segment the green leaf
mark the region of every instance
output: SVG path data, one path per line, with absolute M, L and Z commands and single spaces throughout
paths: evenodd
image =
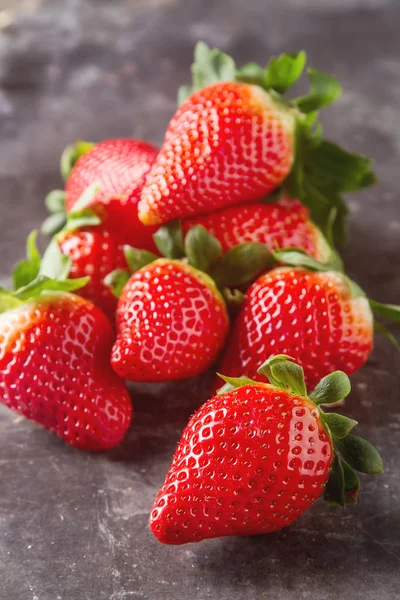
M 173 259 L 178 259 L 185 256 L 181 224 L 179 220 L 176 220 L 160 227 L 153 236 L 154 241 L 158 249 L 163 256 Z
M 333 436 L 340 439 L 346 437 L 353 428 L 357 425 L 357 421 L 354 420 L 340 414 L 334 413 L 322 413 L 322 417 L 324 421 L 328 426 Z
M 55 291 L 72 292 L 85 286 L 88 282 L 90 278 L 88 277 L 65 280 L 64 281 L 52 279 L 42 275 L 38 275 L 36 279 L 26 286 L 15 292 L 15 298 L 26 301 L 35 298 L 45 291 Z
M 148 251 L 135 248 L 125 244 L 123 248 L 126 261 L 129 267 L 130 273 L 134 273 L 139 270 L 143 267 L 153 262 L 159 258 L 159 257 L 152 253 Z
M 318 261 L 300 249 L 294 248 L 289 248 L 273 251 L 272 254 L 273 258 L 278 262 L 285 265 L 297 267 L 302 267 L 314 271 L 331 271 L 331 266 Z
M 225 376 L 217 372 L 217 376 L 221 378 L 226 384 L 218 390 L 217 395 L 231 391 L 247 385 L 257 385 L 257 382 L 249 378 L 244 376 L 236 378 L 232 377 Z
M 184 244 L 185 252 L 190 264 L 201 271 L 208 272 L 222 253 L 222 247 L 219 241 L 202 226 L 200 225 L 196 225 L 190 229 L 186 235 Z
M 279 93 L 284 93 L 299 79 L 304 69 L 306 62 L 306 53 L 303 51 L 295 54 L 282 54 L 276 58 L 274 57 L 270 60 L 265 73 L 264 86 L 267 88 L 273 89 Z
M 387 320 L 391 321 L 395 323 L 400 323 L 400 305 L 385 304 L 378 302 L 374 300 L 370 299 L 369 303 L 373 313 Z
M 396 338 L 395 337 L 388 329 L 375 319 L 374 320 L 374 329 L 375 333 L 383 334 L 396 349 L 400 351 L 400 345 Z
M 119 298 L 122 292 L 122 291 L 130 277 L 130 273 L 126 270 L 120 269 L 116 269 L 107 275 L 104 279 L 104 284 L 109 287 L 111 291 L 115 297 Z
M 342 464 L 344 476 L 345 492 L 345 505 L 353 505 L 357 503 L 357 498 L 360 487 L 360 481 L 355 471 L 342 459 Z
M 36 245 L 37 233 L 36 229 L 28 235 L 26 246 L 26 259 L 19 261 L 14 267 L 12 273 L 12 279 L 13 289 L 15 290 L 28 284 L 38 276 L 41 260 L 40 254 Z
M 358 190 L 366 185 L 367 178 L 372 178 L 372 160 L 365 156 L 348 152 L 336 144 L 326 140 L 322 140 L 316 147 L 310 147 L 307 158 L 307 167 L 309 170 L 309 178 L 317 187 L 328 190 L 335 190 L 338 192 L 349 192 Z
M 310 395 L 310 398 L 318 405 L 335 403 L 347 397 L 351 390 L 351 386 L 349 378 L 343 371 L 335 371 L 322 379 Z
M 73 167 L 79 158 L 91 149 L 95 144 L 91 142 L 79 141 L 74 144 L 68 145 L 64 150 L 61 156 L 60 165 L 60 169 L 62 177 L 66 181 L 70 174 Z
M 55 238 L 53 239 L 48 246 L 43 256 L 40 267 L 39 274 L 51 279 L 64 280 L 68 278 L 71 265 L 71 258 L 68 256 L 63 254 Z
M 265 84 L 265 69 L 256 63 L 252 62 L 243 65 L 236 73 L 236 80 L 242 82 L 255 85 L 259 85 L 262 88 Z
M 63 232 L 74 231 L 78 230 L 84 227 L 98 226 L 102 222 L 100 217 L 91 210 L 90 209 L 86 209 L 79 212 L 75 212 L 69 215 L 67 220 L 62 230 Z
M 178 93 L 178 100 L 180 105 L 190 95 L 197 90 L 217 82 L 224 81 L 234 81 L 236 72 L 235 64 L 232 58 L 218 49 L 211 49 L 205 43 L 200 41 L 196 44 L 194 54 L 194 62 L 191 68 L 192 74 L 192 86 L 182 86 Z
M 54 189 L 48 193 L 45 199 L 45 204 L 47 208 L 50 213 L 65 213 L 65 197 L 66 195 L 64 190 Z
M 58 233 L 62 230 L 66 223 L 66 214 L 62 212 L 58 213 L 54 213 L 49 215 L 43 222 L 41 226 L 41 233 L 45 236 L 52 236 Z
M 335 445 L 339 450 L 344 460 L 355 470 L 363 473 L 372 474 L 379 474 L 383 472 L 383 465 L 382 460 L 377 450 L 367 441 L 357 436 L 349 435 L 343 439 L 336 440 Z
M 273 260 L 270 250 L 263 244 L 256 242 L 247 242 L 237 245 L 224 254 L 210 274 L 219 288 L 230 287 L 239 287 L 247 284 L 263 272 L 269 269 L 273 264 Z
M 89 208 L 93 203 L 93 201 L 100 189 L 99 185 L 96 183 L 92 183 L 86 188 L 79 198 L 75 203 L 71 212 L 68 216 L 72 217 L 76 215 L 80 215 L 84 210 Z
M 336 78 L 313 68 L 309 68 L 307 71 L 310 83 L 310 90 L 309 94 L 294 101 L 298 108 L 304 113 L 312 112 L 335 101 L 340 97 L 342 90 L 340 83 Z
M 287 390 L 294 394 L 306 397 L 307 393 L 304 378 L 304 373 L 302 367 L 294 362 L 292 358 L 285 355 L 276 355 L 271 357 L 261 365 L 257 372 L 267 377 L 271 384 L 282 389 Z
M 323 495 L 324 500 L 329 504 L 345 507 L 346 504 L 345 499 L 345 484 L 343 466 L 340 457 L 335 454 L 333 460 L 331 471 Z

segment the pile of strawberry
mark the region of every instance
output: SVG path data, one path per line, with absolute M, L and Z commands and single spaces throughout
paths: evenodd
M 309 94 L 289 100 L 286 93 L 302 75 L 306 59 L 305 52 L 272 58 L 265 70 L 252 62 L 239 69 L 230 57 L 201 43 L 196 46 L 192 85 L 179 89 L 179 108 L 169 124 L 161 150 L 141 140 L 121 139 L 95 143 L 79 142 L 65 149 L 60 163 L 66 190 L 53 190 L 45 200 L 50 213 L 41 230 L 52 238 L 42 258 L 37 249 L 35 231 L 28 238 L 26 259 L 16 265 L 12 274 L 13 290 L 0 289 L 0 385 L 4 404 L 53 432 L 72 445 L 83 450 L 107 450 L 121 442 L 130 425 L 133 406 L 124 381 L 147 382 L 179 380 L 197 376 L 214 366 L 225 347 L 213 397 L 193 416 L 183 434 L 165 482 L 151 511 L 150 528 L 161 542 L 177 544 L 225 535 L 245 535 L 274 531 L 292 522 L 321 495 L 329 502 L 344 506 L 356 502 L 359 480 L 356 472 L 381 473 L 383 464 L 378 453 L 368 442 L 349 433 L 357 422 L 337 413 L 323 412 L 321 405 L 339 402 L 351 391 L 348 377 L 365 364 L 373 346 L 374 325 L 395 343 L 395 339 L 374 317 L 400 322 L 400 307 L 373 302 L 346 274 L 334 246 L 345 241 L 347 208 L 342 195 L 374 183 L 370 159 L 350 153 L 323 138 L 318 109 L 336 100 L 342 91 L 336 79 L 314 69 L 308 69 Z

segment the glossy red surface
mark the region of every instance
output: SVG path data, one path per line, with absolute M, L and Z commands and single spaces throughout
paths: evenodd
M 229 326 L 229 321 L 225 305 L 211 279 L 181 262 L 159 259 L 136 273 L 130 278 L 123 291 L 117 308 L 117 340 L 113 348 L 111 360 L 114 369 L 120 376 L 133 381 L 164 381 L 190 378 L 203 372 L 214 363 L 225 342 Z
M 60 250 L 71 258 L 70 279 L 91 276 L 88 284 L 77 291 L 79 295 L 93 302 L 114 322 L 118 300 L 104 283 L 104 278 L 115 269 L 127 269 L 127 264 L 124 256 L 122 244 L 118 243 L 116 237 L 102 227 L 93 227 L 77 231 L 67 232 L 58 237 Z
M 323 261 L 326 257 L 326 244 L 316 226 L 311 222 L 308 209 L 297 200 L 285 197 L 277 201 L 266 204 L 255 204 L 230 207 L 208 215 L 185 219 L 182 224 L 184 234 L 194 225 L 202 225 L 221 242 L 224 252 L 239 244 L 245 242 L 258 242 L 266 244 L 270 249 L 294 247 L 303 250 L 318 260 Z
M 331 441 L 324 429 L 315 405 L 309 400 L 269 386 L 247 386 L 210 400 L 200 408 L 190 421 L 184 432 L 175 454 L 164 484 L 155 501 L 150 519 L 151 530 L 162 543 L 178 544 L 227 535 L 250 535 L 275 531 L 291 523 L 319 497 L 327 480 L 332 459 Z
M 273 354 L 285 354 L 290 356 L 303 367 L 309 391 L 326 375 L 336 370 L 341 370 L 350 375 L 363 366 L 372 350 L 373 340 L 373 318 L 367 299 L 363 297 L 353 298 L 344 277 L 337 273 L 312 273 L 301 269 L 279 268 L 261 276 L 248 290 L 244 303 L 235 323 L 220 370 L 223 374 L 233 376 L 245 375 L 260 380 L 266 379 L 256 372 L 261 363 Z
M 102 312 L 91 303 L 73 294 L 47 293 L 37 300 L 0 315 L 0 389 L 3 403 L 27 418 L 35 421 L 74 446 L 88 450 L 105 450 L 116 445 L 121 441 L 129 426 L 132 412 L 131 401 L 124 382 L 113 372 L 109 363 L 109 357 L 114 335 L 111 325 Z
M 89 206 L 103 218 L 107 229 L 116 235 L 121 243 L 126 243 L 139 248 L 156 251 L 152 236 L 156 232 L 154 228 L 144 226 L 138 219 L 137 205 L 146 176 L 158 152 L 156 147 L 140 140 L 129 139 L 106 140 L 97 144 L 79 159 L 74 167 L 66 184 L 66 203 L 67 211 L 71 212 L 75 204 L 87 187 L 92 184 L 97 184 L 100 189 Z
M 162 223 L 178 218 L 212 212 L 227 206 L 259 200 L 278 186 L 290 171 L 293 160 L 294 130 L 294 114 L 274 103 L 269 95 L 259 87 L 225 81 L 206 87 L 189 97 L 178 110 L 169 125 L 161 151 L 156 159 L 144 186 L 139 207 L 139 217 L 146 224 Z

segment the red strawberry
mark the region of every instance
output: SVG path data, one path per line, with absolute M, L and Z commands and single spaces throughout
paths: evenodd
M 272 58 L 265 69 L 251 63 L 238 70 L 231 57 L 200 42 L 195 46 L 195 61 L 192 67 L 193 85 L 181 87 L 178 96 L 180 107 L 170 122 L 162 148 L 146 180 L 139 204 L 139 219 L 147 225 L 164 223 L 174 219 L 211 213 L 236 204 L 253 203 L 266 196 L 278 186 L 310 207 L 313 219 L 323 230 L 332 223 L 332 215 L 335 214 L 334 233 L 336 239 L 344 239 L 347 209 L 341 193 L 357 190 L 374 182 L 370 159 L 344 151 L 337 145 L 322 139 L 317 110 L 336 100 L 341 95 L 341 86 L 335 78 L 312 68 L 307 71 L 310 84 L 310 92 L 302 97 L 288 100 L 283 96 L 302 74 L 306 61 L 305 51 Z
M 356 422 L 339 415 L 325 414 L 318 408 L 318 404 L 338 401 L 348 394 L 350 387 L 348 379 L 343 373 L 337 372 L 326 378 L 311 398 L 307 397 L 301 369 L 283 357 L 275 357 L 260 368 L 271 380 L 272 385 L 237 379 L 232 381 L 227 392 L 210 400 L 200 408 L 188 423 L 174 456 L 164 484 L 155 501 L 150 520 L 150 527 L 159 541 L 168 544 L 182 544 L 220 536 L 261 534 L 278 530 L 292 522 L 318 499 L 324 491 L 325 500 L 344 505 L 355 502 L 359 485 L 358 477 L 352 468 L 363 472 L 382 473 L 382 462 L 376 450 L 363 439 L 348 434 Z M 342 454 L 335 454 L 334 447 Z
M 14 295 L 2 295 L 2 308 L 6 302 L 12 309 L 0 315 L 0 386 L 2 390 L 2 401 L 9 407 L 26 417 L 35 421 L 72 445 L 84 450 L 106 450 L 118 444 L 124 436 L 130 424 L 132 408 L 129 396 L 124 383 L 111 369 L 109 358 L 114 336 L 110 323 L 100 310 L 83 298 L 65 292 L 39 291 L 47 286 L 63 288 L 63 282 L 52 282 L 42 278 L 30 293 L 31 297 L 26 299 L 27 291 Z
M 261 357 L 281 353 L 292 357 L 303 367 L 308 387 L 312 388 L 321 378 L 334 370 L 339 369 L 350 375 L 363 366 L 372 350 L 373 340 L 373 316 L 367 299 L 358 288 L 356 292 L 346 276 L 336 272 L 315 272 L 284 267 L 276 269 L 260 277 L 248 290 L 240 312 L 237 318 L 221 369 L 225 375 L 240 374 L 264 380 L 257 372 Z
M 124 288 L 118 304 L 117 315 L 117 339 L 112 351 L 111 362 L 114 369 L 120 376 L 133 381 L 160 381 L 184 379 L 201 374 L 213 364 L 222 348 L 228 332 L 229 322 L 225 304 L 214 283 L 207 275 L 182 262 L 164 259 L 160 259 L 142 268 L 131 277 Z
M 152 237 L 155 228 L 145 228 L 138 218 L 137 206 L 142 188 L 147 174 L 157 154 L 157 148 L 141 140 L 129 139 L 104 140 L 97 144 L 81 155 L 73 166 L 66 183 L 66 197 L 65 201 L 67 213 L 73 213 L 77 202 L 88 187 L 96 183 L 99 189 L 90 204 L 85 207 L 90 208 L 99 215 L 109 231 L 113 232 L 118 238 L 119 242 L 133 244 L 138 247 L 154 251 L 155 247 Z
M 190 96 L 178 110 L 168 127 L 164 144 L 148 176 L 139 204 L 139 219 L 147 225 L 163 223 L 177 218 L 211 212 L 231 205 L 258 200 L 280 185 L 290 171 L 294 156 L 294 142 L 295 118 L 291 111 L 275 101 L 268 93 L 256 86 L 231 82 L 223 82 L 209 86 Z
M 126 269 L 127 265 L 124 255 L 123 247 L 114 236 L 103 226 L 96 227 L 87 227 L 80 230 L 62 232 L 57 237 L 58 244 L 63 254 L 69 256 L 71 261 L 69 276 L 72 279 L 90 276 L 90 281 L 78 291 L 79 295 L 90 300 L 100 307 L 113 322 L 117 305 L 117 299 L 104 282 L 104 278 L 112 271 L 119 269 Z
M 321 232 L 311 221 L 308 209 L 297 200 L 285 196 L 277 201 L 266 204 L 254 204 L 231 207 L 208 215 L 186 219 L 182 224 L 183 232 L 187 233 L 190 228 L 196 225 L 201 225 L 220 241 L 224 252 L 239 244 L 246 242 L 256 242 L 263 243 L 271 249 L 295 247 L 301 249 L 321 262 L 326 262 L 331 252 Z

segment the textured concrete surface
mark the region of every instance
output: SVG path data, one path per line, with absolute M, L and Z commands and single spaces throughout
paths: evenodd
M 374 156 L 380 185 L 352 198 L 352 241 L 345 253 L 347 267 L 372 297 L 393 302 L 400 300 L 400 199 L 399 184 L 400 134 L 399 101 L 400 95 L 399 48 L 400 8 L 397 0 L 219 0 L 62 0 L 0 1 L 0 107 L 1 277 L 4 281 L 14 261 L 22 254 L 25 237 L 44 218 L 43 198 L 46 191 L 60 184 L 57 161 L 63 146 L 79 137 L 96 140 L 130 134 L 159 143 L 174 108 L 176 87 L 187 79 L 193 45 L 199 37 L 234 54 L 239 63 L 253 60 L 265 62 L 271 53 L 306 48 L 312 64 L 338 75 L 346 88 L 342 100 L 325 115 L 326 134 L 348 147 Z M 288 529 L 266 537 L 216 540 L 180 548 L 162 547 L 151 536 L 146 525 L 153 498 L 164 477 L 172 452 L 189 414 L 206 398 L 210 377 L 175 385 L 134 387 L 133 393 L 137 416 L 125 444 L 103 457 L 76 452 L 35 426 L 0 408 L 0 598 L 6 600 L 120 600 L 137 599 L 212 600 L 306 599 L 394 600 L 400 597 L 400 356 L 380 339 L 367 366 L 353 378 L 353 391 L 345 409 L 363 424 L 360 431 L 381 449 L 387 471 L 380 479 L 363 478 L 359 506 L 344 511 L 317 504 Z

